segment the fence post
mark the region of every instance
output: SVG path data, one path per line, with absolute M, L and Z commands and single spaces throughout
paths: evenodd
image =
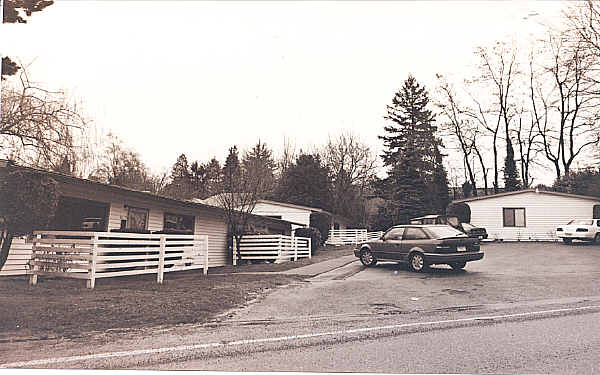
M 166 238 L 164 234 L 160 234 L 160 242 L 159 255 L 158 262 L 157 279 L 157 283 L 161 284 L 163 283 L 164 273 L 164 260 L 165 256 Z
M 311 239 L 309 236 L 308 241 L 308 256 L 310 260 L 312 255 L 311 243 Z
M 233 236 L 232 241 L 233 246 L 232 247 L 232 256 L 233 266 L 236 266 L 237 264 L 237 242 L 235 238 L 235 236 Z
M 35 264 L 31 263 L 33 264 L 32 273 L 30 276 L 29 281 L 29 285 L 36 285 L 37 283 L 38 276 L 36 272 L 39 270 L 39 266 Z M 40 234 L 36 234 L 35 239 L 32 246 L 32 261 L 35 262 L 36 246 L 37 243 L 41 236 Z
M 86 283 L 86 287 L 89 289 L 94 289 L 95 285 L 95 279 L 97 259 L 98 249 L 98 233 L 94 233 L 92 237 L 92 256 L 90 268 L 88 269 L 89 277 Z
M 205 249 L 204 256 L 204 263 L 203 274 L 207 276 L 209 257 L 208 240 L 208 236 L 204 236 L 204 242 L 203 240 L 204 246 L 204 251 Z
M 278 250 L 277 248 L 278 252 L 277 259 L 279 259 L 281 258 L 282 242 L 282 235 L 279 235 L 278 246 Z
M 292 237 L 292 243 L 294 250 L 294 261 L 297 261 L 298 257 L 298 238 L 296 237 Z

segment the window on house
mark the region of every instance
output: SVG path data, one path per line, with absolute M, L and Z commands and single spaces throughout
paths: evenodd
M 503 208 L 503 219 L 504 227 L 526 227 L 526 221 L 525 208 Z
M 148 209 L 133 207 L 128 207 L 128 214 L 127 218 L 126 229 L 137 230 L 146 230 L 148 221 Z
M 194 216 L 182 215 L 178 214 L 166 213 L 164 215 L 164 221 L 163 226 L 164 230 L 179 230 L 192 231 L 193 233 L 194 227 Z

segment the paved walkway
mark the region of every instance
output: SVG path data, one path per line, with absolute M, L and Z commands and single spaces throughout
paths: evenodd
M 348 264 L 358 260 L 354 255 L 349 255 L 343 256 L 333 259 L 317 263 L 281 272 L 283 274 L 292 275 L 311 276 L 315 276 L 344 266 Z

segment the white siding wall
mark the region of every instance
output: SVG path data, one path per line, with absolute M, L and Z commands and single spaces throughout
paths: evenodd
M 125 220 L 127 216 L 127 211 L 125 207 L 123 202 L 114 202 L 110 203 L 108 225 L 108 229 L 120 229 L 121 218 L 122 216 Z
M 310 226 L 310 217 L 311 211 L 309 210 L 302 209 L 277 205 L 262 202 L 256 203 L 256 205 L 252 213 L 256 215 L 267 216 L 281 216 L 282 220 L 290 221 L 296 223 L 303 224 L 306 226 Z
M 28 269 L 27 264 L 32 255 L 32 243 L 26 243 L 25 238 L 13 238 L 12 244 L 10 249 L 8 258 L 6 263 L 0 272 L 0 276 L 18 275 L 22 275 L 26 274 Z
M 209 267 L 222 266 L 227 265 L 228 252 L 226 239 L 227 237 L 227 225 L 225 219 L 217 215 L 206 212 L 206 213 L 195 216 L 195 228 L 194 233 L 200 235 L 208 235 L 209 261 Z
M 490 239 L 531 241 L 542 240 L 556 240 L 555 230 L 557 226 L 562 225 L 573 219 L 592 219 L 594 204 L 600 204 L 600 201 L 596 201 L 572 197 L 554 195 L 545 193 L 526 192 L 520 194 L 516 194 L 467 202 L 471 210 L 471 224 L 486 228 Z M 503 227 L 503 208 L 525 208 L 526 222 L 526 227 Z

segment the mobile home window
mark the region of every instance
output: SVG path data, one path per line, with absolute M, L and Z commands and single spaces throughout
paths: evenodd
M 526 227 L 526 221 L 525 208 L 503 208 L 503 217 L 504 227 Z
M 128 213 L 126 227 L 127 229 L 140 230 L 147 230 L 148 214 L 148 209 L 133 207 L 128 207 Z
M 168 213 L 164 213 L 164 229 L 167 230 L 169 229 L 182 230 L 194 231 L 194 216 L 183 215 Z

